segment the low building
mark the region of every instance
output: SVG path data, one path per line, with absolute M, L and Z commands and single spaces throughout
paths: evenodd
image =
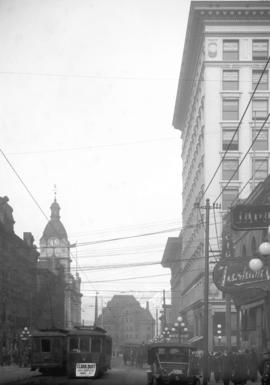
M 153 338 L 155 329 L 155 322 L 153 317 L 149 310 L 149 307 L 143 308 L 133 295 L 115 295 L 108 303 L 106 307 L 102 309 L 102 314 L 98 319 L 98 324 L 102 326 L 112 336 L 114 352 L 122 351 L 123 346 L 131 344 L 132 345 L 137 345 L 146 343 Z

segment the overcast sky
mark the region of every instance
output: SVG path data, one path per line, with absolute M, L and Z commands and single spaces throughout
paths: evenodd
M 33 232 L 37 246 L 47 221 L 41 210 L 49 217 L 56 184 L 57 199 L 61 207 L 61 219 L 67 231 L 70 242 L 79 244 L 73 251 L 73 259 L 78 256 L 78 270 L 82 279 L 83 305 L 82 319 L 93 319 L 93 296 L 99 291 L 100 304 L 106 304 L 113 294 L 134 294 L 144 305 L 149 298 L 152 310 L 161 302 L 163 289 L 169 290 L 170 273 L 158 264 L 161 260 L 168 236 L 178 236 L 179 230 L 150 236 L 146 235 L 132 239 L 88 245 L 84 243 L 180 228 L 181 224 L 181 134 L 171 126 L 190 1 L 182 0 L 0 0 L 0 102 L 1 148 L 7 158 L 0 154 L 1 197 L 7 195 L 14 210 L 15 231 L 21 238 L 24 231 Z M 143 263 L 157 264 L 116 268 L 108 265 Z M 106 270 L 93 270 L 96 266 L 106 266 Z M 31 197 L 30 192 L 39 204 L 39 209 Z M 28 193 L 22 183 L 28 187 Z

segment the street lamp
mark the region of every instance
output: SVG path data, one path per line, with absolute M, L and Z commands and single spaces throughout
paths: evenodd
M 30 329 L 29 331 L 28 327 L 24 327 L 24 328 L 21 333 L 20 336 L 21 340 L 25 341 L 29 340 L 29 339 L 31 336 Z
M 179 322 L 175 322 L 174 325 L 175 326 L 174 331 L 176 327 L 176 329 L 178 333 L 178 342 L 181 342 L 182 330 L 183 330 L 185 334 L 188 330 L 186 326 L 185 322 L 183 322 L 183 317 L 179 316 L 178 315 L 177 320 Z
M 263 266 L 263 262 L 261 258 L 255 257 L 256 258 L 252 258 L 249 262 L 249 266 L 252 271 L 259 271 Z M 270 254 L 270 242 L 268 241 L 261 243 L 258 249 L 260 254 L 263 256 L 269 256 Z M 269 240 L 270 236 L 270 225 L 267 230 L 267 237 Z

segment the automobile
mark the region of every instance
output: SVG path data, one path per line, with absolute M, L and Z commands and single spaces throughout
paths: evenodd
M 198 356 L 196 353 L 196 348 L 186 344 L 167 342 L 156 342 L 158 343 L 153 343 L 148 346 L 148 363 L 150 368 L 147 372 L 147 384 L 151 385 L 173 384 L 176 385 L 200 385 L 201 381 L 201 376 Z

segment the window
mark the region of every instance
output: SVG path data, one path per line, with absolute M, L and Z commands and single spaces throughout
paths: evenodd
M 232 177 L 232 180 L 238 180 L 239 178 L 239 176 L 238 169 L 236 173 L 235 172 L 236 170 L 239 165 L 239 160 L 237 159 L 225 159 L 222 163 L 222 179 L 225 180 L 230 180 Z
M 268 114 L 268 99 L 256 99 L 258 100 L 253 100 L 252 107 L 252 119 L 255 120 L 265 120 Z
M 266 40 L 253 40 L 252 45 L 252 59 L 255 60 L 267 60 L 268 58 L 268 41 Z
M 40 347 L 40 342 L 41 342 L 39 338 L 33 338 L 32 341 L 32 348 L 34 352 L 40 352 L 41 346 Z
M 253 169 L 254 179 L 257 180 L 264 180 L 268 175 L 268 159 L 254 159 L 253 162 Z
M 252 255 L 255 255 L 257 251 L 257 248 L 256 241 L 255 237 L 252 237 L 251 245 L 251 249 Z
M 239 100 L 237 99 L 223 99 L 222 112 L 222 119 L 225 120 L 238 120 L 239 118 Z
M 72 351 L 74 352 L 78 352 L 79 350 L 79 338 L 77 337 L 71 337 L 69 343 L 69 349 L 72 353 Z
M 41 351 L 44 352 L 50 352 L 51 350 L 51 343 L 50 339 L 42 339 L 41 342 Z
M 226 210 L 229 209 L 232 204 L 236 199 L 238 196 L 238 188 L 227 188 L 223 191 L 222 196 L 222 210 Z
M 223 43 L 223 60 L 230 61 L 238 61 L 239 59 L 239 41 L 237 40 L 224 40 Z
M 268 130 L 261 130 L 259 134 L 258 135 L 259 130 L 253 129 L 252 132 L 252 140 L 256 139 L 252 147 L 253 151 L 267 151 L 268 149 Z
M 61 347 L 61 342 L 60 338 L 54 338 L 52 342 L 54 352 L 55 350 L 59 350 Z
M 232 129 L 224 128 L 222 132 L 222 149 L 225 151 L 237 151 L 239 146 L 238 143 L 238 130 L 235 134 L 235 129 Z
M 223 80 L 222 87 L 223 85 L 223 90 L 238 90 L 239 88 L 239 71 L 237 70 L 223 70 Z
M 259 84 L 258 85 L 257 90 L 268 90 L 268 85 L 269 81 L 268 74 L 268 70 L 266 70 L 263 74 L 263 76 L 261 70 L 253 70 L 252 73 L 252 89 L 254 90 L 259 80 L 262 74 L 262 76 L 262 77 Z
M 92 337 L 91 342 L 91 352 L 101 352 L 101 339 L 97 337 Z
M 80 351 L 83 352 L 89 352 L 89 337 L 87 336 L 83 336 L 81 337 L 80 338 Z

